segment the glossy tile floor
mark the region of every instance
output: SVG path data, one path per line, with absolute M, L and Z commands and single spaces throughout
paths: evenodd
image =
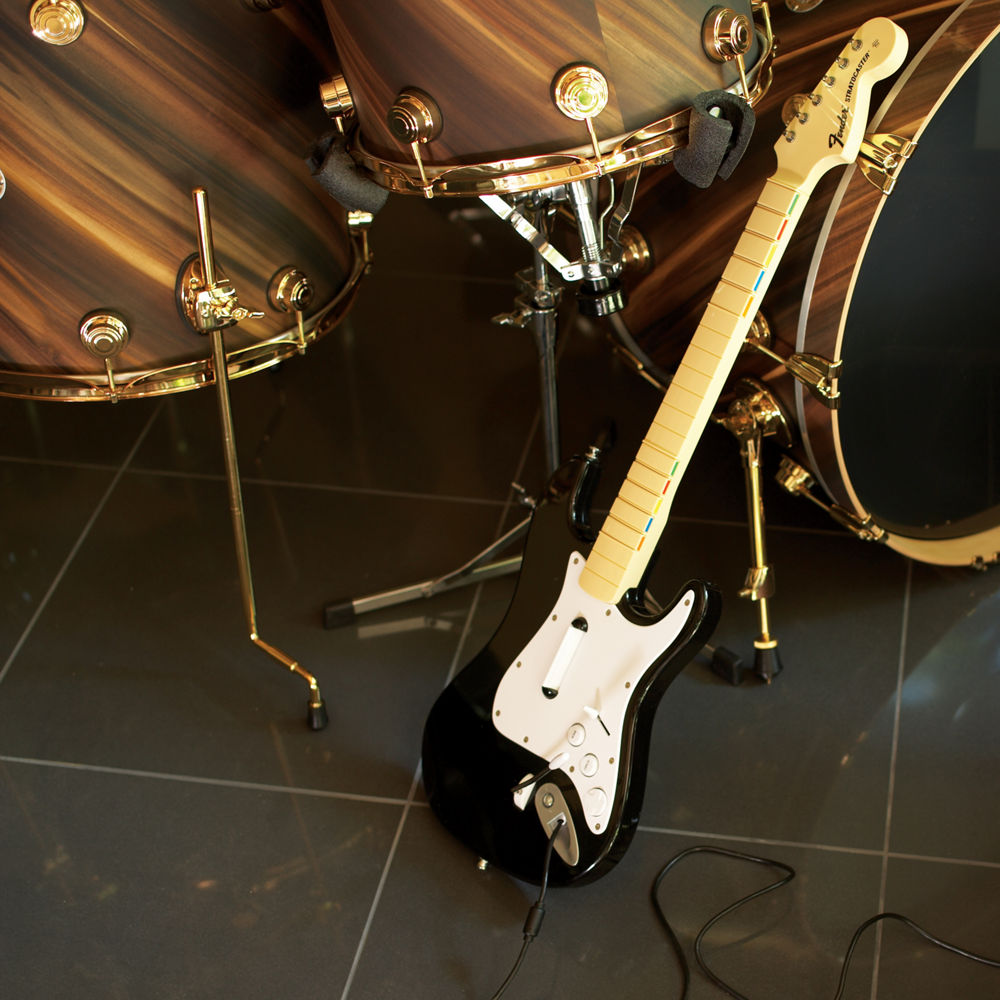
M 3 615 L 0 636 L 0 994 L 12 998 L 490 998 L 514 961 L 533 889 L 489 870 L 441 829 L 421 796 L 419 760 L 423 718 L 448 677 L 485 643 L 501 619 L 514 584 L 509 577 L 373 614 L 337 631 L 319 625 L 325 602 L 412 582 L 456 567 L 520 516 L 508 484 L 515 479 L 537 492 L 544 479 L 531 334 L 488 322 L 512 305 L 511 272 L 529 262 L 517 239 L 495 223 L 450 224 L 441 205 L 392 199 L 374 229 L 377 263 L 349 320 L 302 358 L 232 385 L 262 635 L 317 674 L 329 705 L 329 727 L 313 733 L 304 726 L 305 686 L 245 640 L 213 392 L 104 406 L 0 401 L 0 455 Z M 768 487 L 769 544 L 780 587 L 773 609 L 786 669 L 773 684 L 726 685 L 696 659 L 668 691 L 656 716 L 642 826 L 623 862 L 596 884 L 550 891 L 546 925 L 507 996 L 530 998 L 676 997 L 681 980 L 647 897 L 656 872 L 680 848 L 702 844 L 761 853 L 797 868 L 792 885 L 738 913 L 710 934 L 705 950 L 718 972 L 751 998 L 831 998 L 853 928 L 880 910 L 899 910 L 941 937 L 978 951 L 1000 953 L 1000 575 L 919 565 L 843 535 L 816 512 Z M 742 479 L 732 438 L 711 428 L 681 489 L 653 585 L 665 597 L 691 576 L 714 579 L 727 596 L 717 641 L 746 654 L 755 633 L 753 607 L 735 597 L 746 569 Z M 657 394 L 614 360 L 602 336 L 581 325 L 564 334 L 560 381 L 564 451 L 581 450 L 604 415 L 618 420 L 619 439 L 597 500 L 606 507 L 657 404 Z M 1000 996 L 1000 973 L 936 951 L 895 924 L 862 939 L 846 995 L 884 1000 Z M 713 912 L 769 878 L 721 857 L 699 856 L 675 870 L 660 893 L 686 941 Z M 719 995 L 696 970 L 690 997 Z

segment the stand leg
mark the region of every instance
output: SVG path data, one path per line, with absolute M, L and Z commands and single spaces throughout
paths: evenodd
M 774 577 L 767 559 L 765 541 L 765 521 L 761 488 L 761 444 L 764 436 L 776 436 L 784 445 L 790 443 L 790 433 L 785 415 L 774 397 L 759 383 L 751 379 L 742 379 L 737 386 L 738 396 L 731 404 L 726 413 L 716 417 L 715 421 L 725 427 L 737 438 L 744 470 L 752 562 L 739 596 L 755 602 L 761 632 L 754 642 L 754 672 L 768 684 L 782 670 L 777 639 L 772 636 L 768 601 L 774 594 Z M 742 667 L 737 661 L 715 658 L 713 665 L 717 672 L 738 684 Z
M 328 717 L 324 701 L 315 677 L 303 669 L 298 662 L 259 637 L 243 502 L 236 454 L 234 429 L 228 385 L 228 371 L 222 329 L 213 329 L 211 333 L 213 360 L 223 444 L 232 524 L 244 612 L 251 641 L 286 668 L 302 677 L 310 687 L 307 708 L 307 722 L 311 729 L 318 730 L 326 726 Z

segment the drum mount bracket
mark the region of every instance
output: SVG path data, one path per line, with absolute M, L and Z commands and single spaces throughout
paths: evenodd
M 863 518 L 838 504 L 828 504 L 813 494 L 812 490 L 815 484 L 815 479 L 807 470 L 786 455 L 781 461 L 776 477 L 778 484 L 790 494 L 806 498 L 828 514 L 836 522 L 862 540 L 877 542 L 886 542 L 887 532 L 876 524 L 870 515 Z
M 808 353 L 798 352 L 784 358 L 771 349 L 772 333 L 764 313 L 757 313 L 747 339 L 747 346 L 763 354 L 780 365 L 809 391 L 812 396 L 829 409 L 838 409 L 840 405 L 840 393 L 836 383 L 842 373 L 843 364 L 842 360 L 831 361 L 819 355 Z

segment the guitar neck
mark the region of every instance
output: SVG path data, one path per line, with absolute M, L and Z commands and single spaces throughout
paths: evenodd
M 666 524 L 676 488 L 687 467 L 739 353 L 758 308 L 816 180 L 790 176 L 780 169 L 766 182 L 730 260 L 714 292 L 586 562 L 580 578 L 580 586 L 593 597 L 616 604 L 629 589 L 637 586 Z

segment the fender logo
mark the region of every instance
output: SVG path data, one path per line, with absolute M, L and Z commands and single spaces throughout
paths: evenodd
M 861 71 L 870 58 L 872 52 L 868 51 L 859 61 L 851 77 L 844 96 L 844 105 L 838 117 L 839 121 L 838 132 L 829 134 L 828 139 L 828 147 L 832 149 L 836 146 L 844 147 L 844 137 L 850 117 L 848 109 L 854 96 L 854 89 Z

